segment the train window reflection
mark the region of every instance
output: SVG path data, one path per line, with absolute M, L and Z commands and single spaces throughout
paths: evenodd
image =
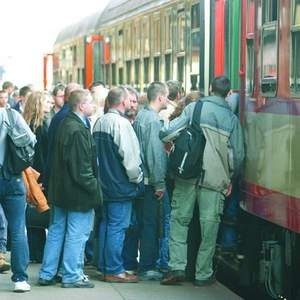
M 266 26 L 263 28 L 262 39 L 262 76 L 261 89 L 262 93 L 270 96 L 274 96 L 276 92 L 277 86 L 277 37 L 276 26 L 272 24 L 271 26 Z
M 246 68 L 247 72 L 246 73 L 246 93 L 247 95 L 251 95 L 253 91 L 254 81 L 254 40 L 252 39 L 247 39 L 247 51 L 246 55 L 247 55 L 246 65 L 247 63 Z
M 135 79 L 135 85 L 138 85 L 139 84 L 140 76 L 140 60 L 138 59 L 137 58 L 134 62 Z
M 131 61 L 127 61 L 126 64 L 126 82 L 127 84 L 131 84 Z
M 267 0 L 263 1 L 263 23 L 267 23 L 272 22 L 277 20 L 278 15 L 277 0 Z
M 154 81 L 159 81 L 160 79 L 160 57 L 154 57 Z
M 171 75 L 172 66 L 171 61 L 171 54 L 166 54 L 165 57 L 165 81 L 167 81 L 171 79 L 172 78 Z
M 149 83 L 149 58 L 144 58 L 144 83 Z

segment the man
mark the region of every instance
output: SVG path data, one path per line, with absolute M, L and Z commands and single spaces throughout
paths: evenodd
M 8 102 L 8 93 L 4 90 L 0 90 L 0 107 L 5 108 L 9 107 Z
M 169 265 L 171 272 L 162 280 L 162 284 L 172 284 L 183 280 L 187 259 L 187 249 L 186 245 L 188 226 L 192 217 L 195 201 L 198 201 L 202 241 L 199 248 L 196 265 L 196 279 L 194 283 L 197 286 L 204 286 L 214 283 L 215 279 L 212 264 L 215 249 L 220 217 L 223 212 L 223 205 L 225 197 L 231 193 L 231 180 L 240 168 L 244 157 L 244 153 L 242 133 L 238 118 L 233 114 L 225 98 L 230 90 L 230 82 L 228 78 L 221 76 L 216 78 L 212 81 L 211 90 L 214 95 L 203 99 L 204 103 L 202 109 L 200 124 L 206 139 L 206 143 L 203 158 L 203 172 L 201 180 L 195 179 L 185 180 L 175 177 L 175 188 L 173 193 L 171 219 L 170 240 L 170 260 Z M 169 126 L 165 127 L 161 130 L 160 136 L 163 141 L 167 142 L 175 138 L 181 130 L 187 126 L 192 118 L 196 103 L 192 103 L 185 108 L 179 117 L 170 122 Z
M 14 88 L 15 88 L 13 83 L 9 81 L 5 81 L 2 86 L 2 88 L 6 93 L 7 91 L 8 97 L 8 103 L 9 107 L 13 108 L 16 104 L 12 96 L 12 94 L 14 90 Z
M 19 112 L 19 113 L 23 114 L 25 105 L 28 97 L 29 97 L 30 93 L 32 93 L 33 89 L 29 86 L 24 86 L 19 90 L 19 94 L 18 101 L 13 108 Z
M 16 175 L 10 173 L 6 165 L 6 148 L 8 136 L 7 134 L 9 121 L 6 109 L 4 108 L 0 108 L 0 204 L 2 207 L 6 217 L 11 238 L 11 258 L 12 280 L 14 283 L 14 292 L 25 292 L 30 291 L 30 286 L 27 282 L 28 278 L 27 269 L 29 262 L 29 255 L 25 226 L 26 193 L 24 184 L 21 173 Z M 36 140 L 34 135 L 20 114 L 14 110 L 12 110 L 13 117 L 15 121 L 15 126 L 23 129 L 30 139 L 32 144 L 34 144 Z
M 169 122 L 169 118 L 174 111 L 182 97 L 182 83 L 178 81 L 174 80 L 170 80 L 168 81 L 167 82 L 168 89 L 169 91 L 168 98 L 167 102 L 166 109 L 164 109 L 159 113 L 160 117 L 164 120 L 165 124 Z
M 138 220 L 140 228 L 140 250 L 139 277 L 143 280 L 159 280 L 162 274 L 155 270 L 158 257 L 158 238 L 159 240 L 158 231 L 162 229 L 162 206 L 164 201 L 168 201 L 165 184 L 165 180 L 167 163 L 167 158 L 163 143 L 159 140 L 159 132 L 161 128 L 161 123 L 159 113 L 161 110 L 166 108 L 167 101 L 168 89 L 164 83 L 158 82 L 153 82 L 148 86 L 147 95 L 149 105 L 139 112 L 133 125 L 139 141 L 141 150 L 141 154 L 144 170 L 145 196 L 137 202 Z
M 96 155 L 94 151 L 94 145 L 89 128 L 86 122 L 86 118 L 90 116 L 93 110 L 91 94 L 85 90 L 76 90 L 71 93 L 69 100 L 70 112 L 62 122 L 58 130 L 53 149 L 53 153 L 52 166 L 49 183 L 48 199 L 52 206 L 52 218 L 46 242 L 43 261 L 40 272 L 40 277 L 38 283 L 43 286 L 55 284 L 55 277 L 61 257 L 62 283 L 62 288 L 91 288 L 95 285 L 89 281 L 83 273 L 84 257 L 84 248 L 92 228 L 94 209 L 101 204 L 101 196 L 99 184 L 96 176 L 97 170 Z
M 63 106 L 65 101 L 64 102 L 65 96 L 65 85 L 63 84 L 57 84 L 54 88 L 52 92 L 53 102 L 54 100 L 54 105 L 52 109 L 51 110 L 49 118 L 50 117 L 51 120 L 53 118 L 55 114 L 59 112 Z
M 104 281 L 111 282 L 137 282 L 138 278 L 125 272 L 122 255 L 125 232 L 129 225 L 132 207 L 132 200 L 136 198 L 139 192 L 139 185 L 142 181 L 143 175 L 141 168 L 140 151 L 137 138 L 131 125 L 125 116 L 125 112 L 131 108 L 131 104 L 128 92 L 125 88 L 120 86 L 110 90 L 107 97 L 109 109 L 106 114 L 96 121 L 93 131 L 93 136 L 96 143 L 99 165 L 99 170 L 104 198 L 104 207 L 103 218 L 100 224 L 99 231 L 99 271 L 105 274 Z

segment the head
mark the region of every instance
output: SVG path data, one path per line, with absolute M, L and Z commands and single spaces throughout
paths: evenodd
M 230 80 L 225 76 L 219 76 L 214 78 L 211 84 L 210 91 L 215 95 L 224 98 L 226 98 L 229 92 L 230 92 L 231 86 Z
M 129 86 L 125 86 L 126 90 L 127 89 L 129 96 L 130 103 L 131 105 L 129 110 L 127 111 L 126 112 L 126 116 L 130 119 L 134 120 L 134 119 L 137 114 L 138 110 L 138 93 L 133 87 Z
M 32 93 L 32 89 L 28 86 L 23 86 L 19 91 L 19 98 L 23 106 L 26 102 L 28 97 L 29 97 L 30 93 Z
M 72 82 L 70 83 L 68 83 L 65 89 L 64 100 L 64 102 L 68 102 L 70 95 L 72 92 L 73 91 L 82 89 L 80 85 L 78 83 Z
M 0 90 L 0 107 L 5 107 L 3 108 L 7 107 L 8 99 L 8 93 L 4 90 Z
M 64 105 L 65 89 L 65 85 L 64 85 L 60 83 L 55 86 L 52 92 L 52 95 L 54 103 L 55 108 L 59 110 Z
M 13 83 L 9 81 L 5 81 L 2 86 L 2 89 L 8 93 L 8 95 L 11 95 L 14 90 L 14 85 Z
M 105 99 L 108 93 L 108 89 L 105 86 L 104 82 L 100 81 L 96 81 L 94 82 L 93 82 L 89 89 L 93 98 L 94 102 L 97 107 L 104 107 Z
M 166 82 L 169 90 L 168 99 L 172 101 L 179 101 L 181 99 L 182 95 L 182 83 L 178 81 L 174 80 L 170 80 Z
M 51 97 L 47 92 L 35 91 L 31 93 L 30 93 L 26 101 L 24 109 L 23 116 L 25 120 L 28 124 L 32 126 L 34 131 L 40 126 L 42 125 L 45 118 L 45 114 L 51 111 Z
M 129 110 L 130 110 L 131 106 L 130 97 L 129 99 L 129 94 L 126 88 L 122 86 L 117 86 L 119 87 L 112 88 L 109 92 L 107 96 L 107 106 L 110 108 L 114 108 L 118 110 L 123 113 L 124 113 Z
M 156 110 L 158 112 L 162 110 L 162 109 L 166 109 L 167 105 L 168 88 L 167 85 L 161 82 L 152 82 L 149 86 L 147 90 L 147 96 L 150 106 Z
M 69 97 L 69 101 L 68 101 L 71 111 L 79 113 L 86 117 L 88 117 L 92 115 L 94 108 L 92 97 L 89 91 L 85 89 L 78 89 L 72 91 Z

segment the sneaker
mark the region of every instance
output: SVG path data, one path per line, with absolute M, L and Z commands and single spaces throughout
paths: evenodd
M 158 281 L 162 279 L 162 275 L 159 271 L 153 270 L 147 270 L 149 271 L 141 272 L 139 275 L 139 279 L 143 281 Z
M 0 253 L 0 273 L 2 273 L 6 271 L 10 270 L 11 266 L 10 265 L 6 260 L 5 255 L 4 253 Z
M 82 279 L 82 280 L 72 283 L 62 283 L 61 286 L 63 288 L 94 288 L 94 284 L 87 279 Z
M 55 277 L 51 279 L 49 279 L 39 278 L 37 284 L 40 286 L 48 286 L 55 285 L 57 282 Z
M 213 275 L 207 279 L 201 280 L 197 280 L 197 278 L 194 282 L 194 285 L 199 287 L 208 286 L 214 284 L 216 281 L 216 279 L 214 275 Z
M 15 282 L 14 285 L 14 289 L 13 291 L 17 293 L 20 293 L 29 292 L 31 289 L 30 285 L 25 281 L 18 281 L 20 282 Z

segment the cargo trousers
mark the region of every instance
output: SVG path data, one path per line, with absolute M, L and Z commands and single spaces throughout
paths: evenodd
M 199 208 L 199 213 L 201 237 L 201 243 L 198 252 L 196 264 L 196 280 L 205 280 L 210 278 L 213 274 L 213 257 L 215 252 L 218 229 L 220 221 L 220 216 L 223 212 L 224 196 L 222 193 L 204 188 L 197 185 L 194 180 L 183 180 L 176 177 L 171 206 L 170 238 L 169 245 L 170 257 L 169 266 L 171 270 L 180 270 L 184 271 L 187 263 L 187 241 L 188 227 L 193 215 L 194 205 L 197 200 Z

